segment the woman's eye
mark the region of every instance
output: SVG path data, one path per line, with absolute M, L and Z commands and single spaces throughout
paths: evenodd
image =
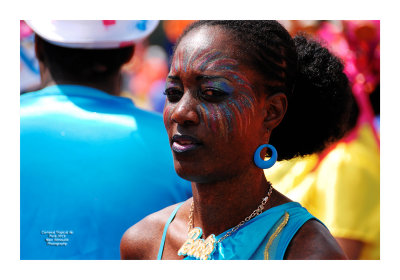
M 180 90 L 175 88 L 169 88 L 165 90 L 164 95 L 166 95 L 169 102 L 175 102 L 179 101 L 183 94 L 184 93 Z
M 214 101 L 216 102 L 220 100 L 228 94 L 220 90 L 214 89 L 206 89 L 201 92 L 201 97 L 206 100 L 209 101 Z

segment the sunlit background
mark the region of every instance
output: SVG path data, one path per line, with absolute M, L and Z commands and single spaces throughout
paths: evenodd
M 379 96 L 380 82 L 380 21 L 292 21 L 280 21 L 289 31 L 293 35 L 299 32 L 305 32 L 313 34 L 345 62 L 345 71 L 352 83 L 354 92 L 363 96 L 364 101 L 369 102 L 374 112 L 376 128 L 379 129 L 380 100 Z M 123 67 L 123 85 L 121 95 L 132 99 L 138 107 L 157 112 L 162 112 L 165 99 L 163 94 L 165 82 L 169 67 L 170 58 L 174 44 L 185 27 L 193 21 L 187 20 L 173 20 L 169 21 L 160 21 L 159 25 L 149 38 L 136 45 L 134 58 Z M 34 35 L 25 22 L 21 20 L 20 25 L 21 52 L 20 83 L 20 94 L 40 88 L 40 79 L 38 65 L 34 51 Z

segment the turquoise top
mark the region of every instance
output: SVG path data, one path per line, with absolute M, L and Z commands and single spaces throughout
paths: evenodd
M 269 209 L 249 221 L 227 238 L 217 244 L 216 251 L 211 255 L 211 259 L 216 260 L 257 260 L 262 259 L 279 260 L 283 259 L 287 248 L 290 242 L 296 233 L 306 221 L 317 218 L 313 216 L 297 202 L 290 202 Z M 164 229 L 165 234 L 169 224 L 172 220 L 181 204 L 180 203 L 172 214 Z M 165 239 L 163 239 L 160 246 L 160 253 L 157 259 L 161 259 L 162 251 Z M 226 234 L 230 229 L 215 237 L 217 241 Z M 192 260 L 195 258 L 187 256 L 184 260 Z
M 120 240 L 125 231 L 131 226 L 146 216 L 167 206 L 188 199 L 191 195 L 191 185 L 176 174 L 168 138 L 161 115 L 137 108 L 130 99 L 111 95 L 93 88 L 75 85 L 59 85 L 47 87 L 37 92 L 22 94 L 20 102 L 20 259 L 120 259 Z

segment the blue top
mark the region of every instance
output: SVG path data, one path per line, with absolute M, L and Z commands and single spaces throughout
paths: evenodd
M 157 259 L 157 260 L 161 260 L 163 252 L 166 236 L 167 230 L 169 226 L 169 225 L 175 217 L 175 216 L 177 212 L 184 202 L 182 202 L 178 205 L 177 205 L 171 214 L 165 225 L 162 237 L 161 243 L 158 254 Z
M 161 115 L 137 109 L 129 98 L 116 97 L 92 88 L 74 85 L 59 85 L 45 88 L 39 91 L 22 95 L 20 102 L 20 259 L 120 259 L 119 244 L 124 231 L 144 217 L 169 205 L 185 200 L 191 196 L 190 183 L 179 178 L 175 173 L 172 156 Z
M 211 259 L 216 260 L 261 260 L 265 259 L 272 260 L 282 260 L 289 244 L 296 233 L 306 221 L 317 218 L 313 216 L 297 202 L 290 202 L 269 209 L 249 221 L 217 245 L 216 251 L 211 255 Z M 173 219 L 178 209 L 175 209 L 165 227 L 164 232 L 166 232 L 169 224 Z M 217 241 L 226 234 L 230 229 L 215 237 Z M 165 240 L 162 239 L 159 252 L 162 252 Z M 183 260 L 194 260 L 194 258 L 188 256 Z M 158 260 L 163 255 L 159 253 Z M 181 207 L 181 204 L 176 207 Z

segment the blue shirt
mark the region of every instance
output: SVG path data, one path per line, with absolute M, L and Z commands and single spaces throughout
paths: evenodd
M 294 236 L 304 223 L 312 219 L 319 221 L 297 202 L 289 202 L 284 204 L 271 208 L 250 220 L 221 242 L 217 243 L 215 251 L 210 256 L 210 260 L 282 260 L 289 245 Z M 170 224 L 175 216 L 179 208 L 183 204 L 179 204 L 172 213 L 165 226 L 157 258 L 158 260 L 162 259 L 166 233 Z M 231 229 L 229 229 L 215 237 L 216 241 L 222 239 Z M 183 260 L 195 260 L 195 257 L 188 255 Z M 202 243 L 207 237 L 203 237 Z
M 161 115 L 136 108 L 129 98 L 116 97 L 92 88 L 74 85 L 58 85 L 22 95 L 20 103 L 20 259 L 120 259 L 119 244 L 124 231 L 144 217 L 169 205 L 185 200 L 191 196 L 190 183 L 178 177 L 174 170 L 172 156 Z

